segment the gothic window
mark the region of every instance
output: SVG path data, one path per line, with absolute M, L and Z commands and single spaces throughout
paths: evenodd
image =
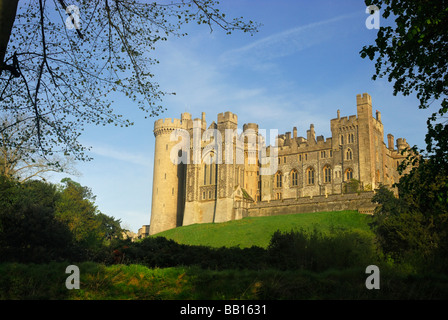
M 342 135 L 341 134 L 340 139 L 341 145 L 344 144 L 344 136 Z
M 282 179 L 283 177 L 281 172 L 277 172 L 275 176 L 276 182 L 276 186 L 277 188 L 281 188 L 282 186 Z
M 315 173 L 314 168 L 308 168 L 306 173 L 307 175 L 307 181 L 308 185 L 313 185 L 314 183 L 315 177 Z
M 203 175 L 204 173 L 203 180 L 203 184 L 206 185 L 210 185 L 215 184 L 216 178 L 216 165 L 214 162 L 214 154 L 210 154 L 204 158 Z
M 326 165 L 323 170 L 324 176 L 324 182 L 327 183 L 331 183 L 332 177 L 332 171 L 330 166 L 328 165 Z
M 295 169 L 291 171 L 291 186 L 296 187 L 294 186 L 298 186 L 298 174 L 297 169 L 296 171 Z
M 346 160 L 352 160 L 353 158 L 353 153 L 351 149 L 349 147 L 346 152 Z
M 352 179 L 353 179 L 353 171 L 350 167 L 349 169 L 347 169 L 345 173 L 346 179 L 346 181 L 348 181 Z
M 348 143 L 354 143 L 354 134 L 352 133 L 351 132 L 348 136 Z

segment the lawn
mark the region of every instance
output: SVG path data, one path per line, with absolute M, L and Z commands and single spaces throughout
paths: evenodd
M 322 232 L 328 231 L 332 228 L 342 228 L 369 233 L 371 232 L 368 223 L 372 217 L 355 211 L 340 211 L 338 212 L 324 212 L 282 215 L 263 217 L 253 217 L 222 223 L 218 223 L 196 224 L 177 228 L 166 231 L 153 236 L 162 236 L 182 244 L 197 245 L 201 245 L 213 247 L 236 247 L 245 248 L 253 246 L 267 247 L 274 232 L 278 230 L 283 231 L 288 231 L 301 229 L 310 230 L 316 228 Z

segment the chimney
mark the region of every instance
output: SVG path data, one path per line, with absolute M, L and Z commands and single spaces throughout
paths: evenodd
M 309 131 L 308 129 L 307 132 L 307 139 L 309 144 L 315 144 L 316 142 L 315 137 L 314 124 L 312 124 L 311 123 Z
M 393 150 L 394 150 L 394 136 L 392 134 L 388 134 L 387 136 L 388 142 L 388 149 Z
M 381 114 L 377 109 L 376 111 L 376 120 L 380 122 L 381 122 Z
M 293 137 L 294 139 L 297 138 L 297 127 L 294 127 L 293 130 Z

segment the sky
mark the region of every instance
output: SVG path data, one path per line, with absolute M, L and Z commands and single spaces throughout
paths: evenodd
M 94 160 L 75 164 L 80 176 L 68 176 L 82 185 L 91 188 L 100 211 L 121 221 L 123 226 L 136 233 L 141 226 L 150 224 L 154 154 L 154 121 L 160 118 L 180 118 L 181 113 L 188 112 L 196 119 L 206 112 L 207 125 L 216 120 L 218 113 L 229 111 L 238 114 L 238 128 L 247 123 L 257 123 L 260 129 L 277 129 L 280 134 L 297 127 L 298 136 L 306 136 L 306 130 L 314 123 L 316 134 L 331 137 L 330 120 L 336 117 L 338 108 L 342 116 L 356 115 L 356 94 L 369 93 L 372 97 L 373 109 L 381 112 L 385 135 L 392 133 L 396 138 L 405 137 L 409 144 L 423 148 L 429 110 L 419 110 L 416 96 L 394 96 L 392 84 L 385 79 L 371 80 L 375 70 L 373 61 L 361 58 L 359 52 L 363 47 L 374 43 L 378 30 L 366 28 L 367 13 L 364 1 L 356 0 L 333 1 L 275 0 L 221 0 L 220 8 L 229 18 L 241 17 L 263 24 L 255 35 L 239 32 L 228 35 L 217 27 L 212 32 L 206 25 L 187 24 L 188 37 L 170 38 L 150 54 L 161 62 L 151 70 L 155 75 L 154 79 L 164 91 L 177 93 L 163 98 L 162 105 L 167 109 L 160 117 L 147 119 L 128 99 L 116 99 L 116 108 L 136 124 L 128 128 L 106 127 L 87 127 L 79 140 L 86 146 L 91 147 L 90 155 Z M 50 179 L 56 182 L 67 175 L 53 174 Z M 380 25 L 389 23 L 380 19 Z

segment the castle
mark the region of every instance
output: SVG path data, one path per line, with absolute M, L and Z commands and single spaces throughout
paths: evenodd
M 192 119 L 190 113 L 182 113 L 181 119 L 159 119 L 154 123 L 155 146 L 152 204 L 149 234 L 154 234 L 176 227 L 198 223 L 223 222 L 250 216 L 340 210 L 371 211 L 373 190 L 381 184 L 391 186 L 399 180 L 398 166 L 407 155 L 400 152 L 410 146 L 401 137 L 395 141 L 393 135 L 387 134 L 387 146 L 384 142 L 384 131 L 379 110 L 373 117 L 371 96 L 365 93 L 356 97 L 357 114 L 342 118 L 338 109 L 336 118 L 330 120 L 332 137 L 316 136 L 312 123 L 304 138 L 297 136 L 297 128 L 283 134 L 274 135 L 275 145 L 265 146 L 266 133 L 261 131 L 256 123 L 243 124 L 243 133 L 239 132 L 237 115 L 230 112 L 220 113 L 214 121 L 207 126 L 204 112 L 202 118 Z M 352 192 L 361 189 L 366 192 Z

